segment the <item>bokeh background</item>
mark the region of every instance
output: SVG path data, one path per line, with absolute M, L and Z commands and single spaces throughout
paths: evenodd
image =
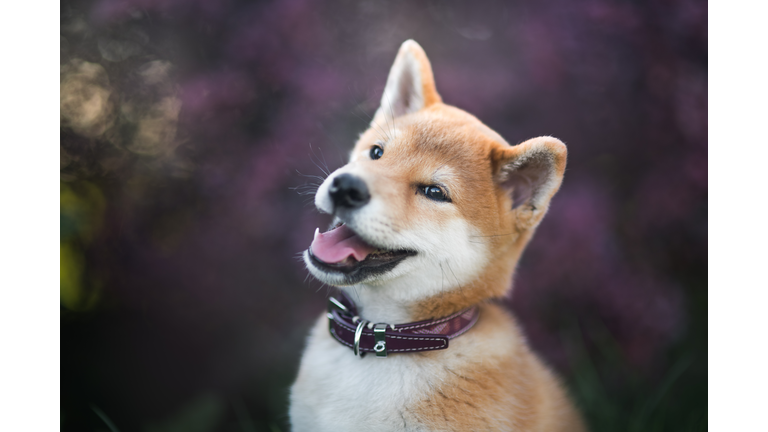
M 518 317 L 537 353 L 559 372 L 594 431 L 690 431 L 707 429 L 707 3 L 700 1 L 561 0 L 534 2 L 235 0 L 84 0 L 61 2 L 61 207 L 61 429 L 68 431 L 288 431 L 287 397 L 309 326 L 323 310 L 328 290 L 312 280 L 295 256 L 309 245 L 314 228 L 330 221 L 312 208 L 310 191 L 324 172 L 338 167 L 375 110 L 398 45 L 410 37 L 426 48 L 444 101 L 471 112 L 514 144 L 547 133 L 561 138 L 570 148 L 565 182 L 520 264 L 511 296 L 503 300 Z

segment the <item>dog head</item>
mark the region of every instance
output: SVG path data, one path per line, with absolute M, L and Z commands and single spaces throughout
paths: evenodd
M 389 74 L 380 106 L 367 130 L 360 137 L 351 153 L 349 163 L 329 175 L 316 192 L 315 204 L 319 210 L 335 216 L 331 229 L 323 234 L 316 231 L 314 240 L 303 256 L 308 269 L 317 279 L 334 286 L 356 286 L 374 290 L 385 290 L 402 303 L 460 291 L 465 302 L 504 294 L 519 256 L 547 209 L 551 198 L 560 186 L 566 163 L 566 149 L 563 143 L 553 137 L 538 137 L 513 147 L 473 116 L 457 108 L 443 104 L 436 89 L 430 64 L 423 49 L 411 39 L 402 44 Z

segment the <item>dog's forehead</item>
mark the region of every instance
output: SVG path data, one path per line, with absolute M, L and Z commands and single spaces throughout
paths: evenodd
M 504 140 L 480 122 L 464 121 L 448 118 L 439 117 L 435 118 L 425 118 L 415 117 L 401 120 L 394 124 L 390 124 L 389 132 L 384 136 L 374 128 L 369 130 L 368 139 L 361 140 L 360 144 L 364 147 L 376 143 L 383 145 L 386 152 L 394 155 L 414 157 L 421 156 L 426 157 L 434 163 L 443 163 L 447 160 L 457 163 L 464 163 L 487 157 L 492 141 Z
M 352 154 L 351 161 L 364 164 L 371 175 L 411 182 L 432 182 L 449 186 L 456 194 L 470 186 L 488 190 L 492 189 L 489 184 L 492 180 L 492 169 L 491 156 L 493 148 L 507 144 L 500 136 L 473 116 L 457 108 L 441 104 L 435 107 L 394 119 L 386 119 L 372 125 L 362 136 Z M 368 166 L 370 148 L 374 145 L 384 146 L 384 157 Z

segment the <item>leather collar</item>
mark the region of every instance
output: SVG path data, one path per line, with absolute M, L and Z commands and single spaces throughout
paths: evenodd
M 342 291 L 338 297 L 329 297 L 328 308 L 329 330 L 332 337 L 342 344 L 352 348 L 355 355 L 363 356 L 366 352 L 375 352 L 378 357 L 386 357 L 388 353 L 403 353 L 447 349 L 450 340 L 468 331 L 479 319 L 479 310 L 476 305 L 442 318 L 402 324 L 372 323 L 358 316 L 356 304 Z

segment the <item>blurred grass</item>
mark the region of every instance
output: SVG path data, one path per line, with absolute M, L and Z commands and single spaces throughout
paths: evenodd
M 104 423 L 108 427 L 110 432 L 119 432 L 119 430 L 112 421 L 101 409 L 94 405 L 90 405 L 92 410 Z
M 684 340 L 670 349 L 668 365 L 661 373 L 646 371 L 632 365 L 620 350 L 619 345 L 604 325 L 597 320 L 576 323 L 561 335 L 564 344 L 572 354 L 573 361 L 568 386 L 572 396 L 593 432 L 608 431 L 647 432 L 670 431 L 707 431 L 706 412 L 706 375 L 701 374 L 701 361 L 697 361 L 695 342 Z M 697 371 L 692 370 L 695 364 Z
M 226 404 L 222 398 L 213 394 L 203 394 L 193 399 L 179 410 L 171 414 L 165 419 L 160 422 L 149 425 L 145 429 L 146 432 L 207 432 L 217 430 L 217 426 L 220 424 L 226 408 Z

